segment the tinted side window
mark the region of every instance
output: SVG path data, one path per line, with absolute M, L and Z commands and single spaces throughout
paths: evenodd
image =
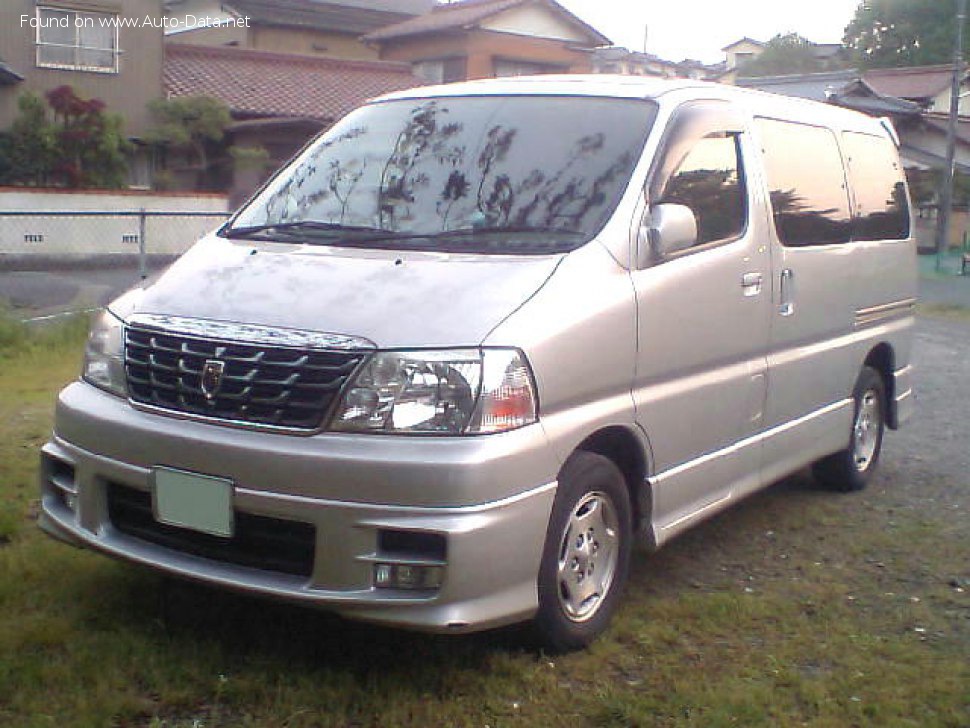
M 850 184 L 853 192 L 854 207 L 853 214 L 853 239 L 858 241 L 895 239 L 906 239 L 909 235 L 910 220 L 904 178 L 892 143 L 888 138 L 846 131 L 842 136 L 848 164 Z
M 777 233 L 782 243 L 787 246 L 807 246 L 849 242 L 851 229 L 849 210 L 842 161 L 835 135 L 828 129 L 802 124 L 757 118 L 756 123 L 760 138 Z
M 737 237 L 743 233 L 746 223 L 745 185 L 737 136 L 732 134 L 712 134 L 698 141 L 690 150 L 666 183 L 659 202 L 680 204 L 691 208 L 697 220 L 698 234 L 697 245 Z

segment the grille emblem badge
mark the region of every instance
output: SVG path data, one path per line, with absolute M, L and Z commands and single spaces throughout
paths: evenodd
M 203 366 L 201 377 L 201 389 L 207 400 L 211 401 L 218 392 L 221 387 L 225 368 L 225 362 L 221 360 L 206 360 Z

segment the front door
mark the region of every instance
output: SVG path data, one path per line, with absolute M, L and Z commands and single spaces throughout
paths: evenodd
M 760 441 L 766 386 L 766 352 L 771 302 L 769 254 L 765 243 L 767 222 L 761 185 L 751 182 L 753 147 L 743 119 L 725 101 L 686 104 L 675 113 L 646 191 L 651 207 L 665 202 L 686 205 L 694 212 L 698 233 L 695 246 L 652 262 L 632 274 L 638 298 L 638 353 L 634 390 L 638 421 L 650 440 L 654 461 L 654 521 L 660 541 L 676 533 L 737 492 L 756 488 L 760 483 Z

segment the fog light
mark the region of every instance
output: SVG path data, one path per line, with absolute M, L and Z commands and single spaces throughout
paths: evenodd
M 378 563 L 375 567 L 374 576 L 375 586 L 382 588 L 416 590 L 440 588 L 442 582 L 443 570 L 438 566 L 430 566 Z

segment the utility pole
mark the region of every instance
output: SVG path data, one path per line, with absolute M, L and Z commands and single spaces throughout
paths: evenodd
M 947 134 L 946 162 L 937 223 L 937 250 L 936 269 L 941 271 L 943 258 L 948 246 L 953 190 L 953 182 L 955 162 L 955 147 L 959 105 L 960 87 L 963 73 L 962 50 L 964 23 L 965 25 L 967 0 L 957 0 L 956 33 L 954 49 L 950 107 Z

